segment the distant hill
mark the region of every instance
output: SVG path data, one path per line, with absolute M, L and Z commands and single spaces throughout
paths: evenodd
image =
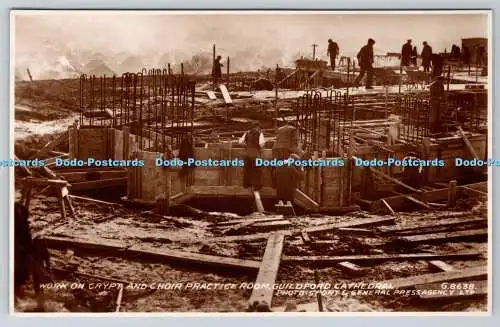
M 135 72 L 140 72 L 144 66 L 144 64 L 142 60 L 139 56 L 128 56 L 120 65 L 120 73 L 130 72 L 137 73 Z
M 116 74 L 113 70 L 106 65 L 102 60 L 98 59 L 94 59 L 84 66 L 84 71 L 86 74 L 90 75 L 103 76 L 101 75 L 111 76 Z

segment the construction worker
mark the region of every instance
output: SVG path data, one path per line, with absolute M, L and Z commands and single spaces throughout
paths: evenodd
M 185 135 L 182 140 L 180 144 L 179 151 L 178 155 L 179 159 L 186 163 L 190 159 L 195 159 L 193 140 L 191 135 Z M 192 179 L 192 175 L 190 174 L 194 169 L 194 167 L 186 166 L 188 165 L 183 165 L 179 173 L 179 177 L 186 177 L 190 182 Z M 173 158 L 173 153 L 172 156 Z
M 467 46 L 463 46 L 462 51 L 462 59 L 463 63 L 465 66 L 469 66 L 470 64 L 470 51 L 468 47 Z
M 360 73 L 354 82 L 354 87 L 358 87 L 361 80 L 365 76 L 365 72 L 367 76 L 366 79 L 366 89 L 373 89 L 372 85 L 373 73 L 373 64 L 374 60 L 373 55 L 373 46 L 375 42 L 371 37 L 368 41 L 367 45 L 363 46 L 360 50 L 357 55 L 358 62 L 360 69 Z
M 403 183 L 410 186 L 415 188 L 419 188 L 421 184 L 422 180 L 422 173 L 423 169 L 422 166 L 415 164 L 417 160 L 420 160 L 415 152 L 409 152 L 402 160 L 406 162 L 411 162 L 411 164 L 407 166 L 403 166 L 402 179 Z M 405 191 L 407 190 L 401 187 L 400 191 Z
M 412 51 L 411 62 L 413 66 L 417 67 L 417 63 L 418 55 L 417 47 L 415 46 L 414 46 Z
M 442 75 L 443 69 L 443 59 L 440 54 L 433 54 L 431 55 L 432 71 L 432 77 L 435 78 Z
M 219 80 L 220 80 L 222 76 L 222 72 L 221 67 L 222 69 L 223 65 L 221 62 L 222 57 L 220 56 L 221 55 L 217 56 L 213 64 L 212 72 L 212 76 L 214 83 L 214 87 L 217 87 L 217 84 Z
M 330 39 L 329 38 L 328 43 L 327 56 L 329 56 L 332 70 L 335 70 L 335 65 L 336 57 L 337 57 L 339 53 L 339 49 L 338 44 Z
M 286 124 L 278 129 L 277 134 L 274 145 L 272 151 L 273 158 L 280 160 L 284 160 L 289 158 L 292 153 L 297 153 L 299 145 L 298 138 L 298 133 L 296 127 L 290 121 Z
M 261 150 L 263 147 L 265 142 L 264 137 L 259 124 L 255 123 L 249 131 L 245 132 L 241 138 L 240 138 L 238 143 L 246 145 L 246 150 L 244 158 L 244 169 L 243 184 L 244 188 L 248 188 L 252 187 L 256 191 L 260 190 L 262 186 L 262 172 L 261 168 L 256 167 L 256 159 L 261 157 Z
M 404 67 L 410 66 L 410 60 L 412 53 L 413 49 L 411 44 L 412 40 L 410 39 L 408 39 L 406 43 L 402 46 L 401 55 L 401 66 Z
M 461 54 L 460 49 L 456 44 L 453 44 L 451 50 L 450 54 L 450 58 L 453 60 L 460 60 L 461 58 L 460 59 Z
M 296 189 L 299 181 L 303 179 L 304 175 L 304 172 L 302 167 L 294 165 L 293 163 L 289 163 L 279 167 L 277 167 L 275 174 L 276 182 L 277 188 L 276 186 L 277 199 L 285 203 L 289 201 L 293 203 L 294 198 Z M 297 161 L 301 159 L 297 154 L 294 153 L 290 155 L 290 159 Z
M 445 98 L 444 82 L 444 78 L 441 76 L 437 76 L 433 82 L 429 85 L 430 93 L 430 104 L 431 108 L 430 119 L 430 133 L 434 134 L 438 133 L 440 129 L 441 119 L 440 120 L 442 104 Z
M 423 47 L 421 55 L 422 59 L 422 65 L 425 73 L 430 71 L 431 60 L 432 54 L 432 47 L 428 45 L 428 44 L 425 40 L 423 43 Z

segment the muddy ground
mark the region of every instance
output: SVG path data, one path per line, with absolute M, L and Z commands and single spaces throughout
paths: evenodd
M 30 208 L 32 231 L 38 235 L 62 236 L 94 241 L 118 241 L 131 246 L 142 245 L 159 249 L 179 250 L 245 259 L 259 260 L 265 251 L 266 240 L 237 243 L 211 240 L 220 235 L 214 223 L 240 218 L 234 214 L 215 213 L 196 218 L 184 217 L 180 219 L 152 215 L 149 209 L 119 207 L 112 210 L 107 206 L 84 201 L 73 201 L 78 213 L 77 219 L 61 220 L 57 198 L 50 195 L 34 196 Z M 138 283 L 162 282 L 167 283 L 242 283 L 255 281 L 255 274 L 241 274 L 225 271 L 215 271 L 136 259 L 125 259 L 114 256 L 98 256 L 75 252 L 51 250 L 51 263 L 53 267 L 78 272 L 64 275 L 61 271 L 53 276 L 58 285 L 48 282 L 45 289 L 48 311 L 67 312 L 115 312 L 118 290 L 98 290 L 86 288 L 82 290 L 61 289 L 61 283 L 83 282 L 87 284 L 101 281 L 105 278 Z M 23 82 L 16 85 L 16 154 L 21 158 L 27 158 L 69 126 L 76 117 L 77 108 L 78 80 L 36 83 Z M 237 312 L 246 310 L 251 290 L 136 290 L 124 289 L 120 312 Z M 314 271 L 319 271 L 319 282 L 334 283 L 358 281 L 381 282 L 388 279 L 430 273 L 427 263 L 422 261 L 390 262 L 369 266 L 363 276 L 353 277 L 334 267 L 318 268 L 305 265 L 281 263 L 276 283 L 314 283 Z M 381 296 L 332 297 L 324 296 L 323 300 L 326 310 L 334 312 L 411 311 L 487 311 L 486 298 L 451 302 L 424 302 L 415 297 L 406 298 Z M 384 240 L 367 237 L 342 237 L 332 232 L 318 237 L 333 242 L 314 246 L 305 245 L 299 237 L 286 237 L 283 255 L 329 255 L 390 253 Z M 450 211 L 399 213 L 396 217 L 396 225 L 408 226 L 446 219 L 447 215 L 461 212 L 463 219 L 487 217 L 486 203 L 469 201 Z M 484 254 L 480 260 L 447 262 L 456 268 L 487 265 L 487 244 L 483 242 L 459 242 L 439 245 L 425 245 L 410 251 L 415 253 L 424 251 L 446 253 L 465 251 L 477 251 Z M 293 228 L 348 221 L 356 221 L 374 216 L 363 211 L 339 216 L 308 215 L 289 219 Z M 275 295 L 272 307 L 315 302 L 316 296 L 291 296 Z M 28 284 L 26 296 L 17 300 L 16 311 L 27 311 L 34 303 Z M 20 176 L 16 176 L 16 199 L 20 196 Z M 67 151 L 67 145 L 62 144 L 60 150 Z M 85 275 L 101 276 L 100 280 Z

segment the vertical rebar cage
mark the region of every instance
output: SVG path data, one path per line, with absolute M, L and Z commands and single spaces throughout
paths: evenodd
M 402 124 L 401 136 L 404 140 L 413 142 L 416 141 L 420 141 L 425 137 L 429 136 L 430 130 L 430 102 L 428 96 L 424 96 L 417 94 L 407 94 L 399 97 L 398 100 L 397 113 L 400 115 Z
M 478 91 L 460 91 L 450 92 L 448 98 L 448 104 L 447 108 L 449 117 L 456 123 L 460 125 L 465 130 L 479 132 L 484 132 L 487 128 L 487 113 L 488 101 L 487 92 L 483 90 Z
M 80 75 L 80 126 L 85 128 L 98 127 L 106 127 L 121 128 L 127 125 L 130 129 L 130 133 L 137 136 L 140 149 L 151 151 L 164 152 L 178 147 L 183 138 L 191 136 L 193 131 L 195 83 L 184 75 L 171 75 L 167 69 L 144 69 L 139 73 L 125 73 L 121 77 L 111 76 Z
M 333 90 L 329 90 L 324 97 L 319 91 L 309 91 L 305 94 L 297 99 L 292 105 L 292 109 L 296 117 L 296 122 L 299 133 L 300 139 L 305 150 L 309 152 L 326 150 L 331 155 L 340 155 L 345 152 L 346 141 L 349 137 L 346 135 L 352 124 L 354 103 L 351 97 L 338 91 Z

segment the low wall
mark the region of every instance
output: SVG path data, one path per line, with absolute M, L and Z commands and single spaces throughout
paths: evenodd
M 197 167 L 192 170 L 192 177 L 188 180 L 179 177 L 179 168 L 156 167 L 155 160 L 163 154 L 152 152 L 139 151 L 136 155 L 138 159 L 144 160 L 146 166 L 138 168 L 129 168 L 129 190 L 128 194 L 129 200 L 136 200 L 147 203 L 152 203 L 162 198 L 166 198 L 167 193 L 171 198 L 186 190 L 191 186 L 243 186 L 243 167 Z M 321 168 L 306 169 L 306 177 L 300 184 L 299 189 L 320 205 L 328 207 L 337 207 L 342 205 L 340 188 L 344 185 L 343 180 L 345 167 L 333 167 Z M 244 159 L 245 148 L 233 148 L 229 142 L 219 144 L 212 144 L 204 148 L 195 148 L 195 158 L 199 160 L 214 159 L 221 160 Z M 271 168 L 262 166 L 263 174 L 263 188 L 272 187 Z M 262 155 L 263 159 L 272 160 L 272 149 L 264 149 Z
M 107 159 L 115 159 L 119 160 L 131 157 L 133 153 L 139 149 L 139 144 L 138 137 L 129 133 L 127 127 L 121 130 L 110 128 L 84 128 L 78 129 L 71 127 L 69 131 L 70 157 L 84 160 L 90 157 L 100 160 Z M 147 142 L 147 138 L 141 139 L 145 145 Z M 129 154 L 124 156 L 124 153 Z
M 179 177 L 179 169 L 174 169 L 155 166 L 155 159 L 163 155 L 157 152 L 139 151 L 138 137 L 129 134 L 127 128 L 120 130 L 109 128 L 91 128 L 81 129 L 69 128 L 71 158 L 85 159 L 91 157 L 98 159 L 116 159 L 137 158 L 145 161 L 145 167 L 135 168 L 128 168 L 128 199 L 152 203 L 167 196 L 172 197 L 186 191 L 188 186 L 243 186 L 243 167 L 196 167 L 193 171 L 189 181 Z M 353 201 L 360 197 L 366 180 L 366 169 L 348 165 L 346 158 L 344 167 L 314 167 L 306 168 L 306 177 L 300 184 L 299 189 L 322 207 L 338 207 L 350 205 Z M 454 160 L 458 157 L 473 159 L 460 136 L 436 139 L 428 139 L 418 145 L 420 152 L 425 154 L 426 159 L 441 159 L 445 161 L 445 167 L 431 167 L 427 169 L 428 182 L 446 182 L 452 179 L 458 179 L 465 176 L 464 168 L 455 167 Z M 365 160 L 394 158 L 402 160 L 413 147 L 409 145 L 399 144 L 385 147 L 385 150 L 370 145 L 359 146 L 352 150 L 354 155 Z M 195 148 L 195 158 L 200 160 L 209 159 L 243 159 L 246 149 L 233 147 L 231 143 L 208 144 L 205 148 Z M 483 134 L 468 134 L 468 138 L 480 159 L 485 159 L 487 155 L 487 136 Z M 381 179 L 375 186 L 375 193 L 395 190 L 395 183 Z M 376 169 L 395 178 L 400 178 L 403 168 L 382 166 Z M 272 187 L 271 169 L 263 167 L 263 187 Z M 272 149 L 263 149 L 263 159 L 272 159 Z M 327 159 L 324 152 L 314 154 L 316 158 Z M 147 140 L 143 138 L 144 145 Z

